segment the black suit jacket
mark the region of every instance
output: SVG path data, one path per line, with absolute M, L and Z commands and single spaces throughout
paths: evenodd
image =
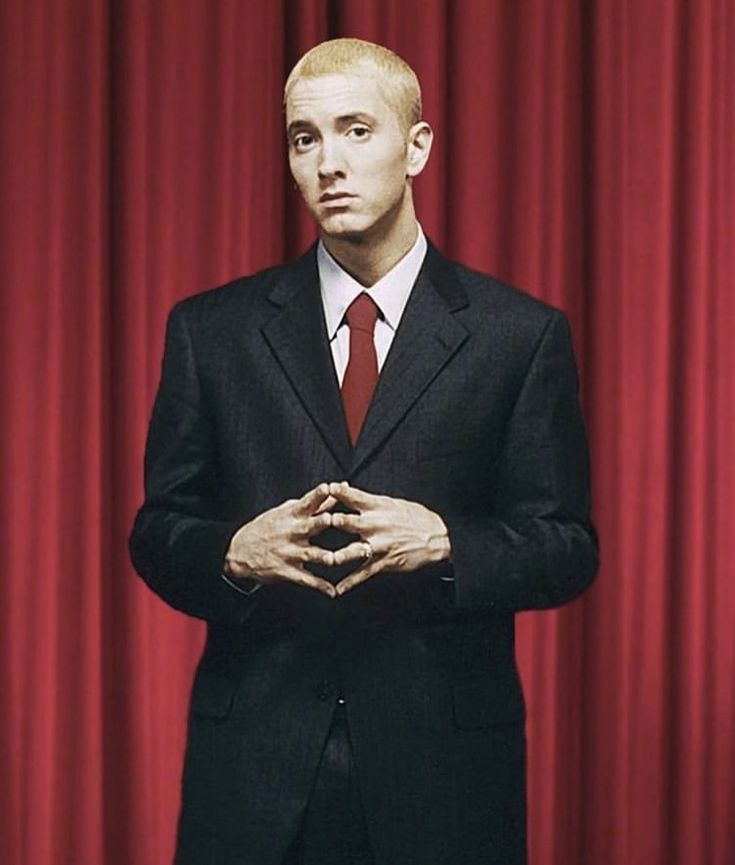
M 577 379 L 567 322 L 561 313 L 508 286 L 452 263 L 430 246 L 384 367 L 361 435 L 354 449 L 349 444 L 321 306 L 314 249 L 295 261 L 183 301 L 170 314 L 162 373 L 146 450 L 146 498 L 131 535 L 131 556 L 141 576 L 168 604 L 208 621 L 208 639 L 193 688 L 177 860 L 178 865 L 277 865 L 293 836 L 310 791 L 337 695 L 344 694 L 369 834 L 380 865 L 455 865 L 478 862 L 518 865 L 525 862 L 524 706 L 514 659 L 514 611 L 555 606 L 576 596 L 594 579 L 598 545 L 589 519 L 588 452 L 577 399 Z M 271 584 L 246 597 L 219 576 L 230 537 L 243 522 L 323 481 L 343 479 L 369 491 L 419 501 L 440 514 L 449 528 L 453 562 L 409 574 L 381 574 L 337 601 L 297 586 Z M 337 547 L 345 540 L 331 531 L 320 540 Z

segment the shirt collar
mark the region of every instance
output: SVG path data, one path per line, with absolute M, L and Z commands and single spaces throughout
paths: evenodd
M 334 338 L 349 306 L 360 293 L 367 292 L 377 305 L 383 319 L 394 332 L 397 328 L 427 251 L 427 241 L 420 226 L 417 222 L 418 235 L 415 243 L 406 255 L 386 274 L 371 287 L 366 288 L 345 271 L 331 255 L 320 240 L 317 249 L 317 263 L 321 294 L 329 340 Z

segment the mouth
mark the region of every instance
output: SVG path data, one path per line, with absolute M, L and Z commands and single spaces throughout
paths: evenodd
M 331 192 L 322 194 L 319 199 L 319 203 L 326 204 L 330 204 L 334 206 L 339 205 L 344 205 L 348 204 L 350 200 L 356 197 L 354 194 L 347 192 Z

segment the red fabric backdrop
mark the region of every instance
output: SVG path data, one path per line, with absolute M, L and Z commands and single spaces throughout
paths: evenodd
M 169 610 L 134 577 L 126 556 L 125 538 L 141 493 L 141 461 L 146 424 L 158 375 L 166 311 L 176 299 L 299 252 L 313 235 L 287 179 L 280 101 L 284 72 L 304 49 L 327 36 L 354 35 L 384 42 L 408 58 L 424 82 L 426 115 L 439 135 L 430 168 L 418 184 L 419 214 L 429 235 L 450 255 L 503 277 L 564 308 L 572 318 L 593 452 L 596 514 L 605 560 L 598 584 L 585 598 L 558 612 L 520 616 L 519 654 L 529 702 L 531 848 L 533 865 L 731 865 L 735 860 L 735 390 L 735 7 L 732 0 L 486 0 L 344 0 L 220 0 L 18 0 L 0 5 L 1 112 L 0 171 L 2 387 L 0 661 L 2 674 L 0 860 L 7 865 L 160 865 L 171 858 L 188 690 L 203 627 Z

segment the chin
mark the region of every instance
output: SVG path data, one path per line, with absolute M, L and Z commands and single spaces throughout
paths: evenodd
M 333 239 L 356 240 L 368 234 L 372 225 L 356 216 L 347 214 L 336 214 L 326 219 L 322 219 L 319 224 L 320 229 L 323 234 Z

